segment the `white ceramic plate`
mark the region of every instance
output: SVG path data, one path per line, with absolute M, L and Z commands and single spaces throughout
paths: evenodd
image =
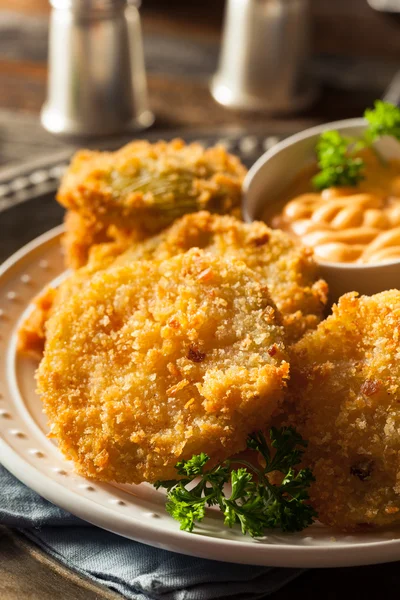
M 34 372 L 37 365 L 34 360 L 16 355 L 16 332 L 19 322 L 29 313 L 31 300 L 45 285 L 61 276 L 63 269 L 63 261 L 59 245 L 60 227 L 42 236 L 19 251 L 3 265 L 0 271 L 0 460 L 16 477 L 50 501 L 93 524 L 126 537 L 165 549 L 206 558 L 241 563 L 288 567 L 315 567 L 360 565 L 400 560 L 400 531 L 384 531 L 353 535 L 342 534 L 317 524 L 298 534 L 268 533 L 262 540 L 255 540 L 243 536 L 238 528 L 230 529 L 224 528 L 219 512 L 211 511 L 205 521 L 192 534 L 180 531 L 179 526 L 164 510 L 165 494 L 149 485 L 132 486 L 97 483 L 76 475 L 71 464 L 64 459 L 54 443 L 46 437 L 47 428 L 39 399 L 35 392 Z

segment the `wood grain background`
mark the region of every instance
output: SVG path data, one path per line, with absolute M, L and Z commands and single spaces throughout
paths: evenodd
M 321 83 L 321 94 L 315 105 L 303 114 L 283 118 L 257 113 L 250 114 L 227 110 L 215 103 L 210 94 L 208 83 L 217 66 L 224 3 L 220 0 L 195 2 L 144 0 L 142 10 L 145 51 L 151 107 L 156 115 L 155 129 L 230 127 L 263 131 L 282 129 L 290 132 L 318 122 L 359 115 L 375 98 L 380 96 L 399 66 L 400 48 L 400 26 L 397 19 L 373 11 L 364 0 L 311 0 L 313 19 L 313 53 L 312 69 Z M 0 0 L 0 110 L 6 111 L 0 114 L 0 162 L 12 161 L 15 157 L 6 155 L 14 132 L 20 137 L 15 120 L 9 125 L 7 111 L 27 113 L 32 117 L 29 140 L 38 139 L 37 152 L 59 145 L 40 131 L 37 116 L 45 98 L 47 70 L 46 64 L 49 5 L 45 0 Z

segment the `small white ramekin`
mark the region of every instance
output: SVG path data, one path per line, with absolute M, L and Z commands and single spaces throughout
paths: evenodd
M 362 135 L 366 125 L 363 118 L 332 122 L 311 128 L 294 135 L 277 144 L 259 158 L 249 171 L 244 182 L 243 211 L 244 220 L 248 222 L 261 218 L 267 204 L 288 186 L 293 178 L 305 167 L 316 161 L 315 148 L 318 137 L 323 131 L 336 130 L 345 135 L 354 136 Z M 354 291 L 369 295 L 389 289 L 400 288 L 400 260 L 382 263 L 363 265 L 318 261 L 319 275 L 327 281 L 330 291 L 330 301 L 334 302 L 344 293 Z M 386 158 L 400 158 L 400 144 L 392 138 L 387 137 L 377 141 L 376 148 Z

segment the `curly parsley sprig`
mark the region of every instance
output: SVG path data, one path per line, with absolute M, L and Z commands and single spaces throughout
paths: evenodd
M 373 109 L 367 109 L 363 116 L 367 120 L 368 126 L 362 138 L 343 136 L 337 131 L 328 131 L 321 134 L 316 146 L 316 152 L 318 161 L 319 173 L 313 177 L 312 182 L 316 189 L 321 190 L 330 187 L 355 186 L 365 178 L 365 162 L 356 154 L 362 149 L 371 147 L 376 140 L 385 135 L 393 137 L 400 141 L 400 109 L 389 103 L 377 100 Z
M 400 108 L 390 103 L 378 100 L 374 104 L 374 109 L 367 109 L 364 113 L 364 117 L 368 123 L 368 128 L 366 134 L 367 141 L 371 143 L 380 137 L 387 135 L 393 137 L 398 140 L 400 140 Z
M 242 533 L 257 537 L 264 536 L 265 529 L 278 528 L 286 532 L 300 531 L 312 523 L 317 515 L 313 508 L 308 504 L 308 489 L 314 478 L 310 469 L 295 469 L 300 462 L 306 443 L 292 426 L 279 429 L 274 428 L 270 429 L 270 446 L 261 431 L 249 436 L 247 443 L 248 447 L 260 453 L 265 466 L 259 468 L 240 458 L 225 461 L 208 470 L 205 468 L 210 458 L 205 452 L 194 456 L 190 459 L 178 462 L 176 466 L 177 473 L 184 478 L 178 480 L 160 481 L 155 484 L 156 489 L 162 487 L 168 489 L 166 509 L 173 518 L 180 522 L 182 530 L 193 531 L 195 523 L 203 520 L 207 506 L 218 506 L 224 515 L 224 524 L 229 527 L 240 524 Z M 269 481 L 268 474 L 278 470 L 283 475 L 280 485 L 275 485 Z M 231 468 L 234 463 L 243 465 L 235 470 Z M 230 482 L 230 489 L 228 494 L 226 486 Z

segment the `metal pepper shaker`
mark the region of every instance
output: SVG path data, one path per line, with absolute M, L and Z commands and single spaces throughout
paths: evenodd
M 309 74 L 310 11 L 309 0 L 227 0 L 223 31 L 219 68 L 211 83 L 211 93 L 218 102 L 228 107 L 246 110 L 260 110 L 272 113 L 281 113 L 292 112 L 303 109 L 312 102 L 316 94 L 316 86 Z
M 147 90 L 139 13 L 134 3 L 126 0 L 50 0 L 52 7 L 49 37 L 49 66 L 47 99 L 41 111 L 41 123 L 51 133 L 62 136 L 78 136 L 85 137 L 118 134 L 131 129 L 142 129 L 150 126 L 155 119 L 148 107 Z

